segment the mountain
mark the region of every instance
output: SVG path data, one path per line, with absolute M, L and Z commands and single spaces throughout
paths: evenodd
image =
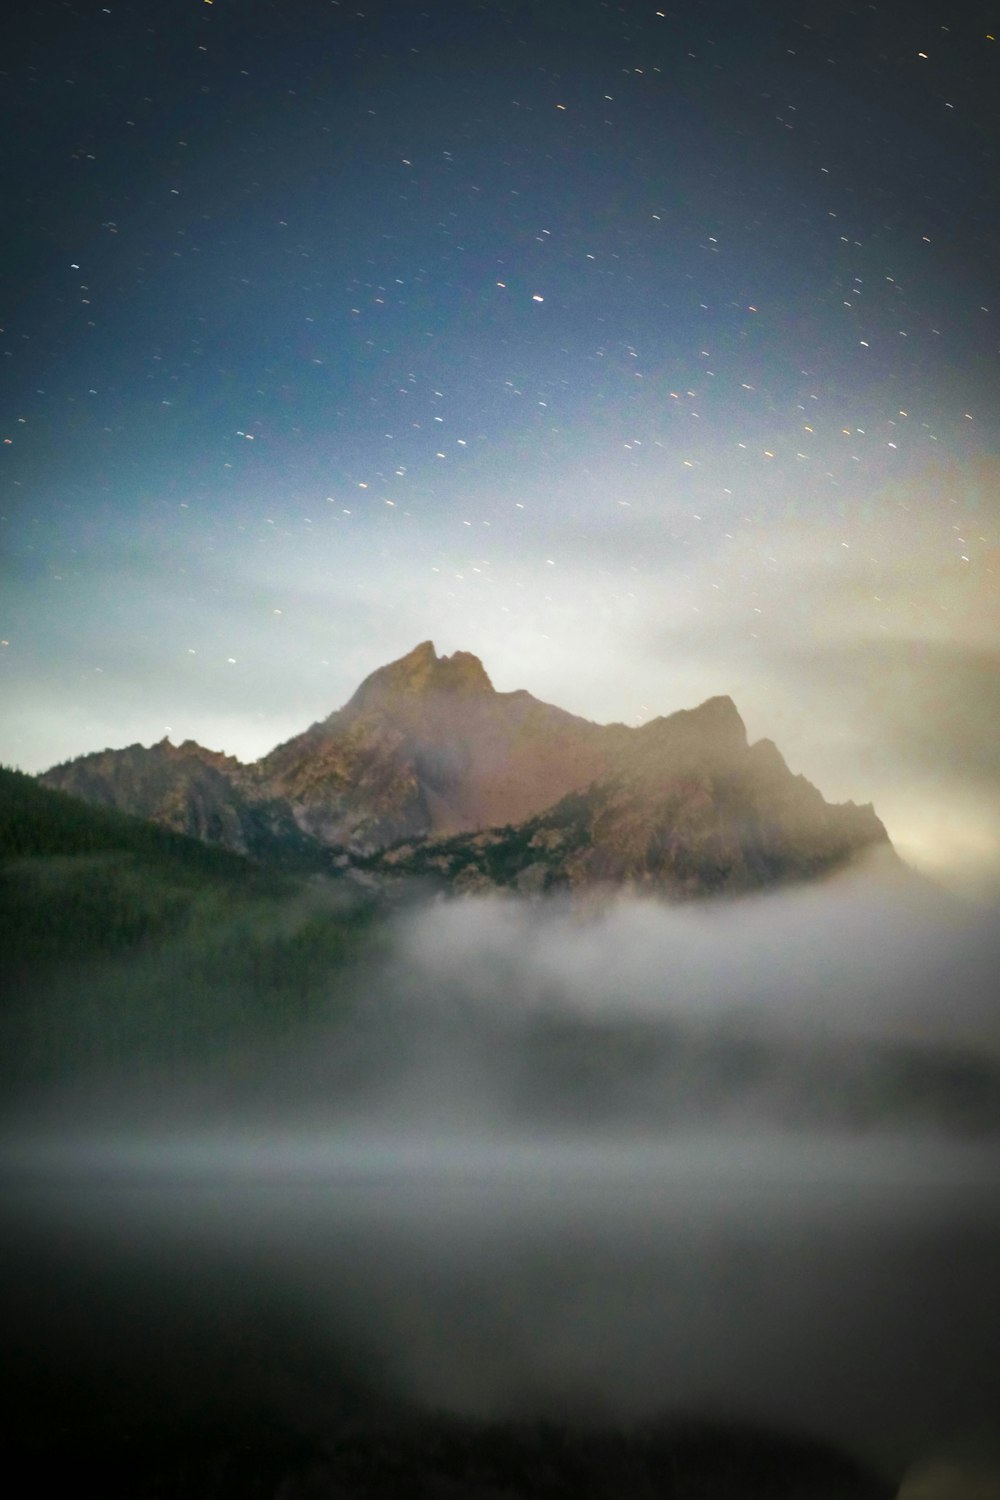
M 733 700 L 721 696 L 632 730 L 621 724 L 598 725 L 537 700 L 525 691 L 497 693 L 479 659 L 465 651 L 442 657 L 426 641 L 405 656 L 369 675 L 346 705 L 249 766 L 189 742 L 90 754 L 42 774 L 43 783 L 264 860 L 296 839 L 305 849 L 347 851 L 341 858 L 365 861 L 372 876 L 429 874 L 465 889 L 512 885 L 520 890 L 623 884 L 656 887 L 676 897 L 738 891 L 827 872 L 875 846 L 890 850 L 886 831 L 870 807 L 829 805 L 809 782 L 789 770 L 775 746 L 765 739 L 751 745 Z
M 244 853 L 259 854 L 261 844 L 297 828 L 323 845 L 370 853 L 402 837 L 436 836 L 525 820 L 606 771 L 629 732 L 622 726 L 599 726 L 536 699 L 526 692 L 497 693 L 478 659 L 465 651 L 441 658 L 427 641 L 401 659 L 370 674 L 346 705 L 249 766 L 189 741 L 176 748 L 166 739 L 148 748 L 137 745 L 83 756 L 42 773 L 42 783 L 91 801 L 149 818 L 174 829 Z
M 89 803 L 152 821 L 174 832 L 266 861 L 297 853 L 316 857 L 313 841 L 303 837 L 287 804 L 269 797 L 246 766 L 233 757 L 206 749 L 190 740 L 176 747 L 166 738 L 148 748 L 135 744 L 121 750 L 106 750 L 80 757 L 42 774 L 38 780 L 47 787 L 66 792 Z
M 22 772 L 0 766 L 0 869 L 17 862 L 50 859 L 98 859 L 115 856 L 138 860 L 150 860 L 194 878 L 238 879 L 260 885 L 262 871 L 253 863 L 207 841 L 181 835 L 145 817 L 126 814 L 117 809 L 100 805 L 100 799 L 87 799 L 39 785 L 38 780 Z
M 621 726 L 599 726 L 540 701 L 525 691 L 497 693 L 478 658 L 464 651 L 438 658 L 431 642 L 424 642 L 402 659 L 370 674 L 345 707 L 264 757 L 256 769 L 261 785 L 293 806 L 298 825 L 324 842 L 370 851 L 404 837 L 440 835 L 523 821 L 606 771 L 628 731 Z
M 829 873 L 864 853 L 878 849 L 894 860 L 886 831 L 870 806 L 830 805 L 804 777 L 793 775 L 770 740 L 748 744 L 745 728 L 731 699 L 717 696 L 696 709 L 657 719 L 633 732 L 619 746 L 611 770 L 521 825 L 391 848 L 372 862 L 373 869 L 437 877 L 462 891 L 509 887 L 532 894 L 547 890 L 603 886 L 657 889 L 675 899 L 721 893 L 732 894 Z

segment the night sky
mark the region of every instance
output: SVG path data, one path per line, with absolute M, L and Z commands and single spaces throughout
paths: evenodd
M 1000 886 L 1000 612 L 1000 40 L 995 6 L 850 0 L 412 0 L 110 0 L 109 5 L 49 1 L 23 5 L 4 32 L 2 538 L 0 759 L 32 771 L 103 746 L 186 738 L 251 759 L 342 704 L 367 672 L 424 641 L 480 654 L 499 689 L 523 688 L 593 719 L 639 723 L 722 692 L 830 797 L 874 801 L 903 855 L 966 889 L 988 893 Z

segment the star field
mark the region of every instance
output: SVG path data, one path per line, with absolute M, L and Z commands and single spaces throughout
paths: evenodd
M 3 254 L 3 758 L 31 769 L 108 744 L 187 736 L 250 758 L 342 703 L 365 673 L 425 638 L 481 654 L 499 688 L 523 687 L 592 718 L 640 721 L 722 691 L 830 795 L 874 800 L 902 850 L 928 864 L 1000 868 L 1000 798 L 990 751 L 998 678 L 998 47 L 987 7 L 781 0 L 761 11 L 725 0 L 679 6 L 647 0 L 447 3 L 191 0 L 108 6 L 48 2 L 19 13 L 5 61 L 7 239 Z

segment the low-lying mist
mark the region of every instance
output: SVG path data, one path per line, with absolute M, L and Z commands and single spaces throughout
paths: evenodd
M 6 1136 L 5 1159 L 10 1225 L 3 1256 L 12 1344 L 26 1365 L 163 1400 L 265 1408 L 304 1428 L 334 1424 L 358 1404 L 628 1423 L 660 1412 L 695 1411 L 807 1430 L 872 1456 L 890 1472 L 937 1442 L 993 1430 L 1000 1407 L 1000 1200 L 995 1145 L 1000 1123 L 1000 1028 L 992 993 L 998 953 L 993 923 L 921 884 L 867 872 L 815 887 L 721 905 L 673 907 L 626 897 L 603 907 L 481 898 L 407 907 L 394 917 L 388 939 L 339 981 L 330 1019 L 315 1015 L 263 1057 L 238 1051 L 167 1085 L 48 1096 Z

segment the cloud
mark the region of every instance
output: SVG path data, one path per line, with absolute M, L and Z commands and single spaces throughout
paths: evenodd
M 989 915 L 946 898 L 919 880 L 885 878 L 877 866 L 817 884 L 736 901 L 672 906 L 627 897 L 596 911 L 555 903 L 527 904 L 501 898 L 456 901 L 418 911 L 400 930 L 400 979 L 418 995 L 495 1015 L 563 1010 L 588 1019 L 736 1020 L 840 1039 L 917 1037 L 1000 1048 L 1000 1029 L 992 996 L 994 964 L 1000 956 L 1000 943 Z
M 842 1116 L 886 1044 L 911 1042 L 1000 1049 L 992 987 L 999 955 L 993 925 L 916 883 L 888 884 L 874 872 L 788 893 L 722 905 L 674 908 L 626 899 L 596 914 L 552 903 L 465 899 L 401 915 L 389 947 L 358 979 L 359 1002 L 346 1026 L 311 1031 L 307 1043 L 248 1079 L 242 1116 L 233 1079 L 223 1128 L 211 1077 L 203 1109 L 188 1079 L 173 1115 L 162 1106 L 157 1126 L 87 1137 L 74 1108 L 72 1137 L 21 1143 L 32 1181 L 12 1194 L 6 1251 L 23 1347 L 57 1365 L 101 1357 L 127 1385 L 153 1349 L 156 1381 L 210 1394 L 216 1381 L 250 1408 L 276 1406 L 291 1421 L 327 1422 L 346 1370 L 390 1399 L 490 1416 L 638 1418 L 684 1408 L 801 1427 L 899 1464 L 950 1432 L 989 1421 L 997 1406 L 995 1144 L 937 1131 L 917 1108 L 847 1129 Z M 171 1328 L 171 1358 L 161 1360 L 161 1328 Z

